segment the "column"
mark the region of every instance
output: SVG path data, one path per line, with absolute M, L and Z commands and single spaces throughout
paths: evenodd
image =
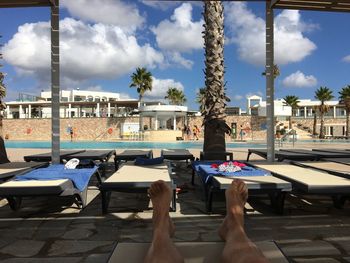
M 100 103 L 98 102 L 96 106 L 96 117 L 100 117 Z
M 29 103 L 28 108 L 28 118 L 31 118 L 31 106 Z
M 108 105 L 107 112 L 107 116 L 110 117 L 111 113 L 111 107 L 110 103 L 106 104 Z
M 155 130 L 158 130 L 158 117 L 156 113 L 155 120 Z
M 52 164 L 60 164 L 60 100 L 59 96 L 60 92 L 60 75 L 59 52 L 59 0 L 51 0 L 51 63 L 51 83 L 52 103 L 51 101 L 52 109 L 52 117 L 51 121 L 52 127 Z
M 22 105 L 19 105 L 19 118 L 22 119 L 23 115 L 23 109 Z
M 336 106 L 333 106 L 333 118 L 337 118 L 336 110 Z
M 68 118 L 71 118 L 71 104 L 68 104 Z
M 307 116 L 307 107 L 304 107 L 304 118 L 308 117 Z
M 273 10 L 270 6 L 270 1 L 266 1 L 266 71 L 266 109 L 267 131 L 267 162 L 275 162 L 275 139 L 274 135 L 275 131 L 274 110 L 274 77 L 273 73 L 274 63 L 274 23 Z
M 8 104 L 6 107 L 6 118 L 10 118 L 10 107 Z
M 174 115 L 173 119 L 174 117 L 173 122 L 173 129 L 175 132 L 176 128 L 176 114 L 174 114 Z

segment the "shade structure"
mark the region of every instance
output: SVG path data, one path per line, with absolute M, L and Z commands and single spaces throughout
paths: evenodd
M 0 8 L 7 8 L 30 7 L 50 7 L 51 11 L 51 78 L 52 104 L 52 122 L 51 120 L 52 128 L 51 135 L 52 141 L 52 163 L 60 163 L 60 136 L 59 132 L 60 130 L 59 109 L 60 105 L 59 102 L 60 80 L 59 47 L 59 0 L 0 0 Z
M 25 7 L 35 7 L 46 6 L 50 6 L 55 2 L 52 0 L 0 0 L 0 8 L 6 8 Z
M 271 3 L 271 7 L 273 8 L 284 9 L 307 10 L 318 11 L 341 12 L 350 12 L 350 0 L 296 0 L 272 0 Z

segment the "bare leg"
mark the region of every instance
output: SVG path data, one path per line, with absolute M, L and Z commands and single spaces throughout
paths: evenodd
M 258 263 L 264 263 L 268 261 L 258 248 L 255 245 L 246 235 L 244 228 L 244 208 L 248 195 L 248 190 L 243 180 L 235 179 L 226 191 L 226 204 L 227 214 L 219 230 L 219 234 L 222 239 L 226 241 L 222 256 L 222 261 L 225 263 L 232 263 L 230 262 L 241 263 L 251 262 Z
M 171 239 L 174 233 L 175 229 L 172 221 L 169 215 L 170 204 L 172 197 L 172 192 L 169 186 L 163 181 L 155 181 L 151 186 L 149 190 L 149 194 L 153 205 L 153 238 L 152 243 L 148 252 L 145 259 L 145 263 L 167 262 L 172 263 L 183 262 L 183 259 Z

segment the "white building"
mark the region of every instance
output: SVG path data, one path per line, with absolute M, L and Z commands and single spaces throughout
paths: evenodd
M 283 99 L 278 99 L 274 101 L 274 106 L 275 116 L 283 116 L 287 117 L 292 115 L 296 118 L 313 118 L 316 107 L 320 105 L 320 101 L 313 100 L 309 99 L 300 99 L 298 104 L 298 108 L 293 111 L 290 106 L 286 106 Z M 247 103 L 248 107 L 247 109 L 251 115 L 266 116 L 266 101 L 262 101 L 262 97 L 256 96 L 252 96 L 247 98 Z M 331 108 L 325 115 L 326 118 L 346 118 L 346 111 L 344 106 L 339 104 L 339 101 L 326 101 L 325 103 Z
M 138 107 L 138 99 L 127 99 L 121 100 L 119 93 L 96 91 L 68 90 L 62 90 L 60 93 L 60 118 L 87 117 L 102 117 L 125 116 L 134 109 Z M 6 108 L 4 111 L 5 118 L 21 118 L 51 118 L 51 91 L 42 91 L 39 97 L 24 94 L 20 94 L 19 99 L 15 101 L 6 102 Z

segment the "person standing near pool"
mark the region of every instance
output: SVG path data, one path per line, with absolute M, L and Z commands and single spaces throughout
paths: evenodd
M 69 124 L 67 130 L 70 135 L 70 140 L 72 143 L 74 132 L 73 127 Z

